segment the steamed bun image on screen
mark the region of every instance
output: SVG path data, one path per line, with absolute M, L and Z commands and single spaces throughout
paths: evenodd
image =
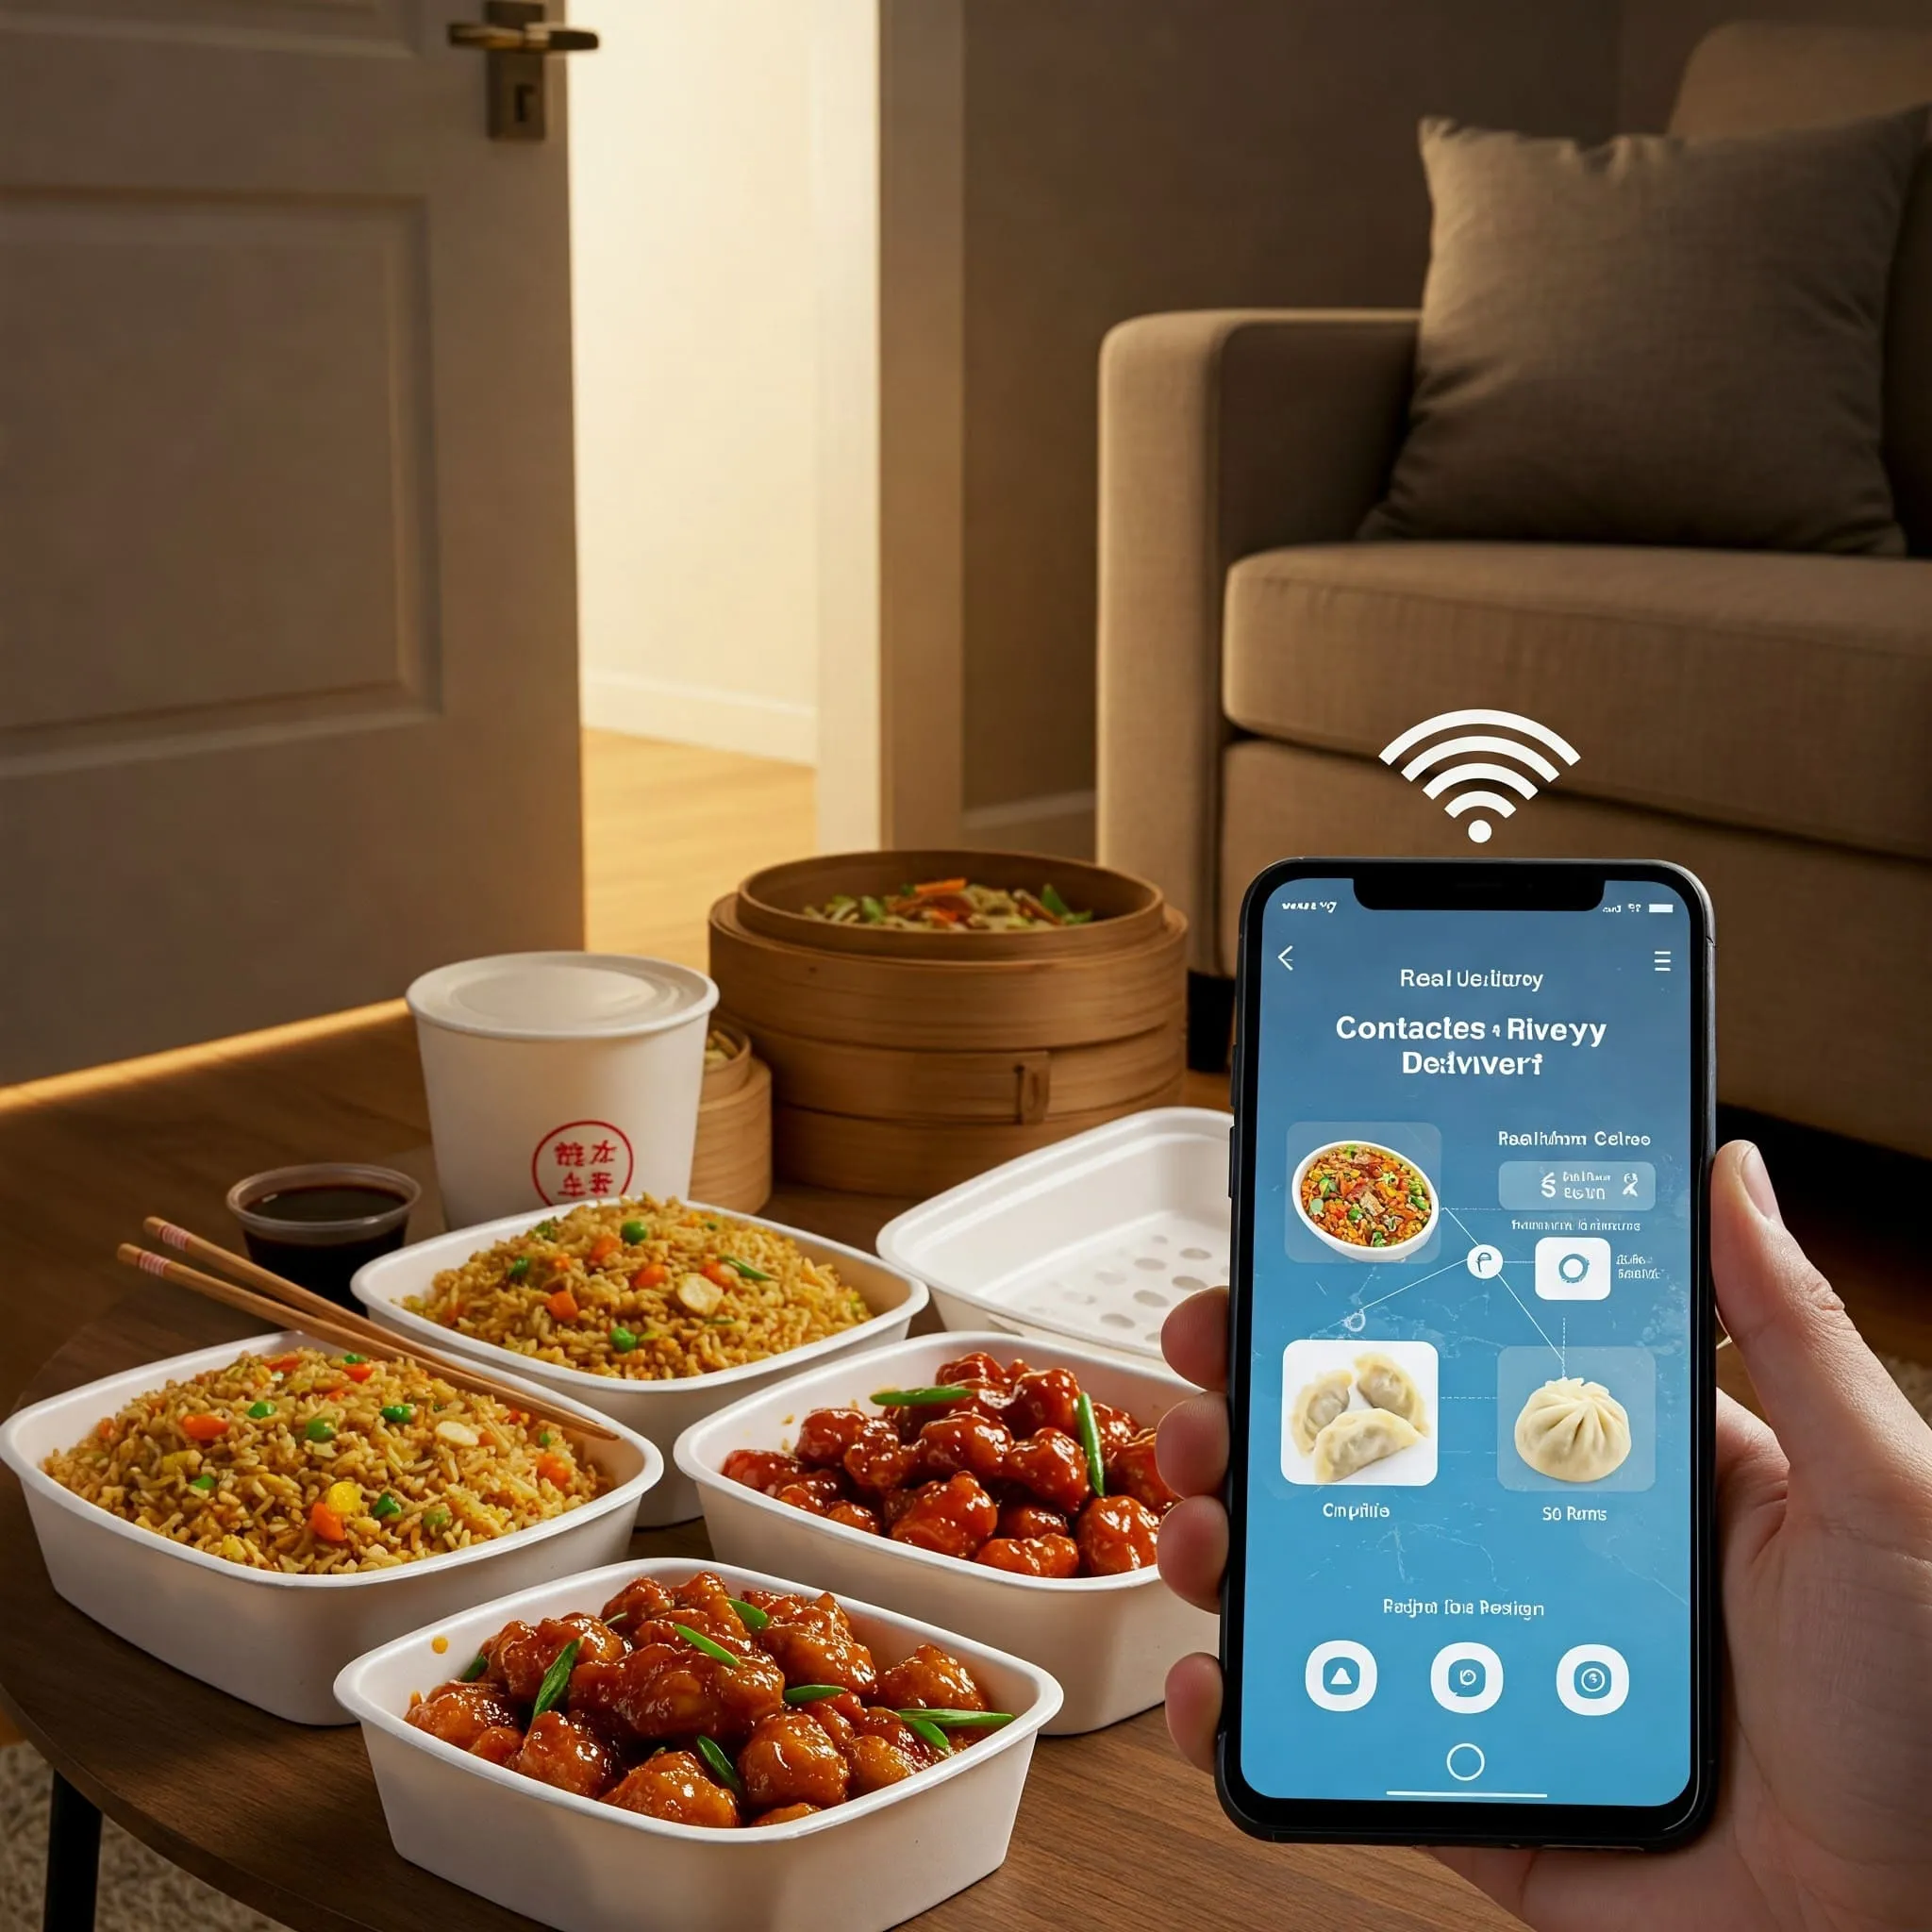
M 1546 1476 L 1566 1482 L 1590 1483 L 1613 1474 L 1631 1454 L 1632 1438 L 1628 1413 L 1602 1383 L 1566 1375 L 1546 1382 L 1530 1394 L 1518 1416 L 1513 1433 L 1516 1452 L 1530 1468 Z

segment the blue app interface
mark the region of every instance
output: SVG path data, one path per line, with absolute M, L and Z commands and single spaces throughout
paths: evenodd
M 1690 1779 L 1692 980 L 1691 918 L 1675 888 L 1612 879 L 1591 911 L 1371 910 L 1342 880 L 1298 879 L 1274 891 L 1262 918 L 1256 1140 L 1241 1771 L 1258 1793 L 1283 1799 L 1498 1802 L 1648 1807 L 1676 1799 Z

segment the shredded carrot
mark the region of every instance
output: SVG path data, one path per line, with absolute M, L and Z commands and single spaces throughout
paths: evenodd
M 913 889 L 915 896 L 923 898 L 937 895 L 963 892 L 968 885 L 967 878 L 962 877 L 932 881 L 917 884 Z
M 215 1441 L 228 1432 L 231 1424 L 226 1419 L 209 1414 L 200 1414 L 184 1417 L 180 1425 L 183 1433 L 195 1442 L 206 1443 Z
M 608 1231 L 599 1235 L 592 1242 L 588 1252 L 587 1259 L 593 1266 L 600 1264 L 621 1250 L 623 1243 L 618 1236 Z
M 630 1276 L 630 1286 L 641 1289 L 660 1287 L 669 1279 L 669 1271 L 663 1264 L 653 1262 L 641 1267 Z
M 575 1320 L 579 1313 L 579 1307 L 574 1295 L 568 1288 L 557 1291 L 547 1297 L 545 1306 L 553 1318 L 560 1322 Z
M 345 1541 L 345 1528 L 340 1514 L 325 1503 L 319 1501 L 310 1507 L 309 1526 L 315 1537 L 325 1541 L 339 1543 Z
M 302 1358 L 299 1353 L 291 1353 L 271 1359 L 267 1365 L 273 1372 L 285 1374 L 300 1364 Z
M 367 1362 L 344 1365 L 344 1372 L 352 1381 L 360 1384 L 368 1381 L 375 1373 L 375 1364 Z

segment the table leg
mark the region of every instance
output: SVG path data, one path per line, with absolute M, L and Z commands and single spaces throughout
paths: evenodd
M 57 1772 L 53 1778 L 48 1822 L 43 1932 L 92 1932 L 94 1925 L 101 1820 L 101 1812 Z

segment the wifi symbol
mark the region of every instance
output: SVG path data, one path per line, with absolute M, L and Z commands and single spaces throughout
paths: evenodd
M 1401 776 L 1414 783 L 1434 767 L 1446 765 L 1422 785 L 1427 797 L 1445 800 L 1443 808 L 1454 818 L 1474 810 L 1507 818 L 1517 810 L 1514 800 L 1490 786 L 1506 786 L 1525 800 L 1535 797 L 1539 783 L 1512 767 L 1471 756 L 1490 753 L 1512 758 L 1547 785 L 1558 779 L 1560 769 L 1540 751 L 1512 738 L 1474 731 L 1428 744 L 1402 767 Z M 1524 715 L 1502 710 L 1463 709 L 1441 713 L 1406 730 L 1384 747 L 1378 757 L 1391 767 L 1439 733 L 1485 724 L 1533 739 L 1574 767 L 1580 754 L 1554 730 Z M 1488 818 L 1472 818 L 1466 828 L 1472 842 L 1486 843 L 1494 830 Z

